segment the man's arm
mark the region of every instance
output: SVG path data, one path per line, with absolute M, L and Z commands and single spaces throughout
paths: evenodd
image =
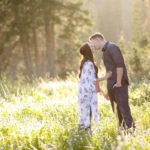
M 97 81 L 101 81 L 106 80 L 112 76 L 112 72 L 111 71 L 107 71 L 109 72 L 106 72 L 105 76 L 97 79 Z
M 115 85 L 112 87 L 121 87 L 122 85 L 121 84 L 123 73 L 123 67 L 118 67 L 117 69 L 116 67 L 117 75 L 117 81 Z
M 116 84 L 112 87 L 121 87 L 122 86 L 121 83 L 123 75 L 123 72 L 124 60 L 120 50 L 118 46 L 114 45 L 110 50 L 110 53 L 113 60 L 116 66 L 117 78 Z

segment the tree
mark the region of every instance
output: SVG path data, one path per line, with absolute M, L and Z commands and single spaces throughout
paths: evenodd
M 0 31 L 1 44 L 0 47 L 0 57 L 2 57 L 5 62 L 5 64 L 3 60 L 3 64 L 1 70 L 6 71 L 6 67 L 4 65 L 11 68 L 7 70 L 12 70 L 11 67 L 15 65 L 10 65 L 10 62 L 15 62 L 16 65 L 15 70 L 23 61 L 25 65 L 21 65 L 21 72 L 24 71 L 24 75 L 32 79 L 35 76 L 39 76 L 43 74 L 49 73 L 50 77 L 55 77 L 57 72 L 56 68 L 56 55 L 59 53 L 56 53 L 57 49 L 62 49 L 66 48 L 74 49 L 79 43 L 78 37 L 79 37 L 78 33 L 80 32 L 82 27 L 89 25 L 89 17 L 87 16 L 88 12 L 83 9 L 80 0 L 76 1 L 58 0 L 45 0 L 44 2 L 41 0 L 31 0 L 33 1 L 25 0 L 27 1 L 19 0 L 5 0 L 0 2 L 0 27 L 4 27 Z M 15 59 L 15 55 L 17 59 L 19 56 L 24 58 L 24 62 L 22 59 L 18 59 L 18 61 L 14 61 L 11 59 Z M 22 56 L 18 55 L 17 50 L 19 50 L 22 49 Z M 77 51 L 73 53 L 75 59 L 77 56 Z M 69 61 L 73 64 L 73 60 L 66 59 L 65 62 Z M 57 69 L 61 71 L 63 69 L 58 65 Z M 12 51 L 13 57 L 9 57 Z M 67 71 L 67 67 L 63 70 Z M 69 45 L 72 41 L 72 46 Z M 45 45 L 44 42 L 44 38 L 45 40 Z M 70 67 L 72 70 L 74 69 Z
M 135 80 L 135 76 L 136 76 L 136 80 L 140 80 L 146 77 L 147 79 L 148 75 L 148 61 L 147 63 L 149 52 L 149 44 L 148 46 L 149 41 L 146 29 L 144 26 L 145 26 L 146 14 L 146 7 L 144 2 L 139 0 L 135 0 L 133 4 L 131 26 L 132 36 L 131 41 L 122 41 L 122 44 L 120 45 L 121 51 L 122 49 L 124 53 L 125 51 L 125 57 L 128 69 L 128 72 L 130 72 L 130 76 L 132 80 Z
M 64 79 L 66 76 L 67 72 L 71 72 L 74 71 L 77 73 L 79 69 L 79 63 L 78 65 L 79 59 L 79 48 L 83 42 L 79 39 L 79 35 L 83 35 L 82 34 L 88 27 L 92 25 L 91 22 L 91 20 L 89 18 L 89 12 L 86 10 L 82 8 L 83 4 L 82 2 L 78 1 L 76 3 L 74 2 L 68 2 L 65 6 L 65 10 L 64 12 L 65 16 L 63 19 L 63 26 L 59 28 L 60 34 L 58 35 L 59 37 L 59 44 L 61 44 L 63 46 L 59 48 L 57 52 L 57 63 L 58 63 L 60 67 L 58 71 L 59 71 L 59 75 L 63 77 Z M 88 39 L 88 37 L 86 37 L 86 42 Z

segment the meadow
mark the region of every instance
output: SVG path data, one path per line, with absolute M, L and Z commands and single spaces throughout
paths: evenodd
M 85 132 L 78 133 L 78 99 L 77 95 L 78 85 L 78 79 L 70 74 L 66 80 L 61 80 L 57 78 L 53 80 L 45 79 L 35 79 L 32 83 L 16 82 L 10 82 L 4 76 L 1 80 L 0 97 L 0 150 L 149 150 L 150 148 L 150 81 L 142 81 L 138 83 L 131 83 L 129 90 L 130 91 L 129 100 L 133 117 L 136 123 L 137 128 L 135 136 L 128 137 L 118 133 L 116 119 L 111 109 L 110 102 L 104 99 L 102 95 L 98 95 L 100 124 L 95 126 L 92 121 L 92 136 Z M 104 83 L 100 86 L 106 91 Z

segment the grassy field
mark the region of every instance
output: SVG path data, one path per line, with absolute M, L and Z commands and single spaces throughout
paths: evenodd
M 92 137 L 85 132 L 79 133 L 77 132 L 78 114 L 78 100 L 77 95 L 78 81 L 74 76 L 69 76 L 67 80 L 63 81 L 58 79 L 52 81 L 39 79 L 40 80 L 34 80 L 33 83 L 23 83 L 19 82 L 15 83 L 11 83 L 4 78 L 1 80 L 0 97 L 0 150 L 51 150 L 55 149 L 60 150 L 150 150 L 150 82 L 146 81 L 142 81 L 141 83 L 135 83 L 130 85 L 130 104 L 133 116 L 136 122 L 137 128 L 137 132 L 135 137 L 129 137 L 118 135 L 116 120 L 115 116 L 112 112 L 110 102 L 106 100 L 99 94 L 99 108 L 100 124 L 95 126 L 92 121 Z M 104 84 L 102 87 L 105 90 Z

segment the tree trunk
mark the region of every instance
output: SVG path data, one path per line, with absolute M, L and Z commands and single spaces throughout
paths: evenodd
M 36 70 L 36 76 L 38 76 L 38 78 L 41 74 L 40 73 L 40 55 L 38 46 L 37 37 L 36 29 L 34 27 L 32 30 L 33 37 L 33 41 L 34 55 L 35 64 Z
M 23 51 L 25 66 L 26 68 L 26 72 L 25 72 L 28 78 L 29 77 L 31 80 L 33 77 L 33 71 L 32 62 L 30 49 L 29 45 L 28 36 L 26 34 L 22 34 L 21 37 L 21 42 Z
M 8 73 L 8 78 L 12 80 L 17 80 L 17 77 L 18 65 L 20 62 L 21 58 L 20 57 L 20 53 L 21 55 L 20 50 L 18 46 L 16 50 L 15 48 L 16 52 L 11 56 L 11 60 L 9 64 Z
M 0 55 L 0 73 L 1 75 L 2 71 L 6 71 L 5 70 L 4 68 L 9 64 L 7 62 L 9 57 L 11 56 L 14 49 L 17 45 L 18 43 L 18 41 L 17 41 L 9 47 L 6 48 Z
M 54 24 L 50 24 L 49 21 L 48 22 L 45 18 L 45 30 L 46 46 L 46 62 L 47 60 L 46 66 L 46 70 L 48 74 L 49 72 L 50 77 L 55 77 L 55 37 Z

